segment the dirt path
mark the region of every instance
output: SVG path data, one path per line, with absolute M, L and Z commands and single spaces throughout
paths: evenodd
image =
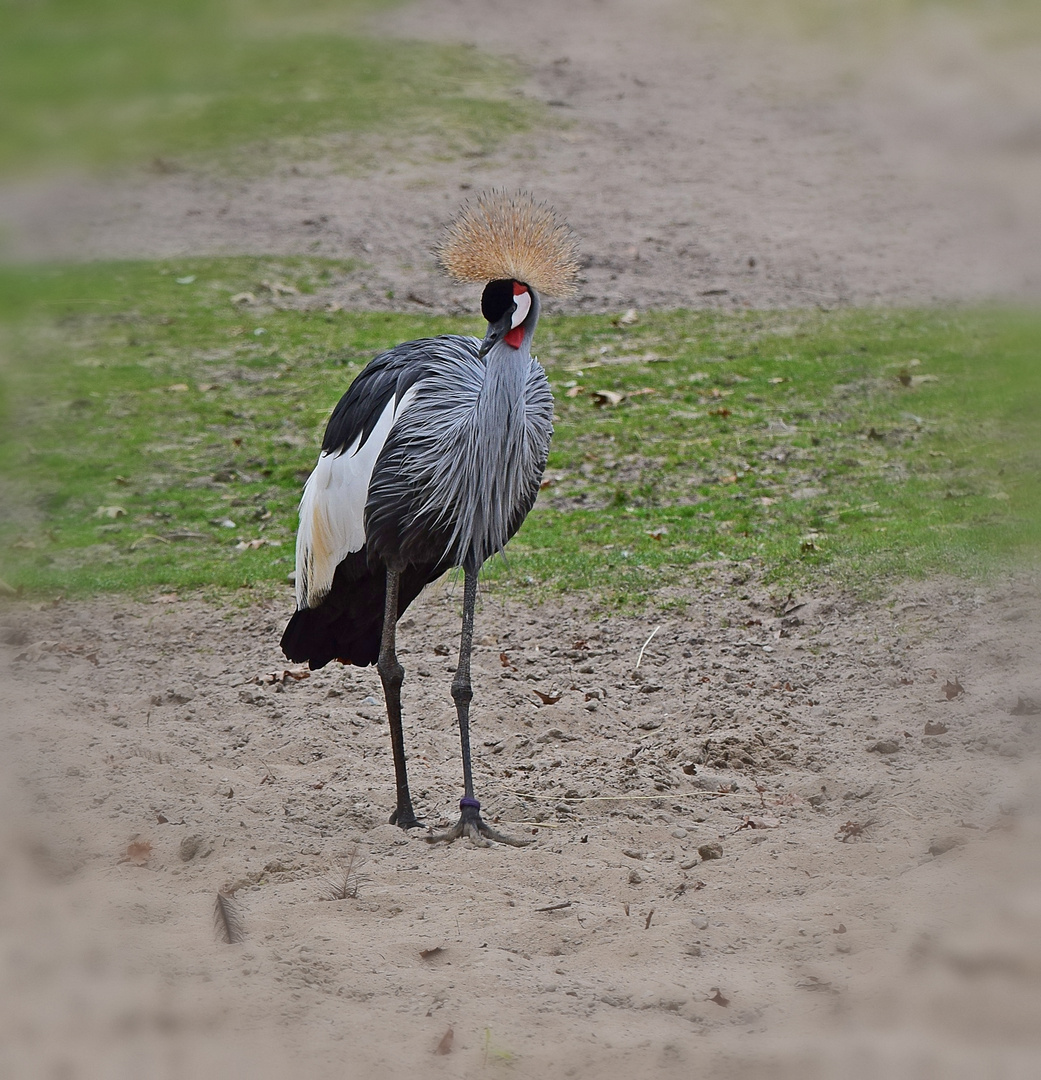
M 1041 1045 L 1035 1020 L 1041 989 L 1041 811 L 1038 801 L 1039 599 L 1035 583 L 988 590 L 936 583 L 872 605 L 811 598 L 785 616 L 756 584 L 722 566 L 691 596 L 691 616 L 607 617 L 580 610 L 529 611 L 487 598 L 479 615 L 475 679 L 476 782 L 485 805 L 514 834 L 538 836 L 528 850 L 433 847 L 384 823 L 391 804 L 391 758 L 375 672 L 336 669 L 288 678 L 275 643 L 291 602 L 221 613 L 192 602 L 65 604 L 5 614 L 0 941 L 0 1072 L 14 1076 L 138 1077 L 255 1076 L 777 1077 L 1033 1075 Z M 416 806 L 432 823 L 451 818 L 459 789 L 457 740 L 448 688 L 458 625 L 457 589 L 422 597 L 402 630 L 408 736 Z M 211 909 L 222 888 L 232 888 L 247 936 L 238 946 L 214 941 Z M 328 899 L 354 846 L 364 858 L 355 899 Z
M 960 38 L 929 68 L 921 55 L 893 55 L 844 90 L 838 73 L 818 70 L 822 56 L 779 43 L 753 47 L 712 32 L 703 9 L 663 0 L 575 0 L 567 5 L 541 0 L 525 3 L 522 18 L 506 0 L 439 0 L 398 10 L 382 20 L 384 32 L 472 43 L 523 62 L 530 74 L 525 93 L 548 104 L 566 127 L 512 139 L 488 156 L 444 163 L 396 161 L 360 179 L 331 173 L 320 166 L 280 170 L 258 181 L 222 181 L 191 171 L 104 185 L 75 182 L 0 190 L 0 217 L 13 252 L 22 257 L 148 256 L 211 253 L 307 253 L 356 257 L 366 264 L 332 299 L 353 306 L 472 308 L 472 290 L 452 289 L 438 278 L 428 254 L 438 229 L 468 191 L 493 186 L 528 187 L 564 210 L 581 236 L 588 264 L 578 309 L 599 310 L 654 306 L 777 306 L 882 302 L 902 305 L 1003 296 L 1041 296 L 1041 154 L 1036 97 L 1004 78 L 1009 66 Z

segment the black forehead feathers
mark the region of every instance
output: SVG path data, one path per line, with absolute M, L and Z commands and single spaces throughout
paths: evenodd
M 498 279 L 488 283 L 483 291 L 481 306 L 482 314 L 489 323 L 495 323 L 502 319 L 505 314 L 512 309 L 514 304 L 513 279 Z

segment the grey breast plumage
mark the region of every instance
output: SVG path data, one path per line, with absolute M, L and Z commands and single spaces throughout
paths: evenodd
M 479 342 L 474 338 L 450 337 L 434 339 L 436 346 L 425 358 L 422 375 L 410 385 L 410 399 L 393 425 L 373 470 L 365 512 L 366 548 L 386 563 L 402 565 L 445 560 L 451 565 L 479 565 L 502 548 L 518 528 L 537 497 L 552 434 L 553 401 L 544 370 L 526 351 L 492 352 L 483 358 L 478 355 Z

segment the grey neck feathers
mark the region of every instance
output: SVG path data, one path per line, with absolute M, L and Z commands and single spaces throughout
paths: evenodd
M 447 552 L 452 563 L 477 568 L 492 555 L 501 551 L 520 523 L 537 492 L 552 426 L 552 401 L 547 384 L 533 401 L 530 345 L 538 315 L 537 301 L 525 323 L 525 334 L 519 349 L 500 341 L 491 348 L 483 361 L 473 367 L 474 379 L 451 388 L 459 403 L 448 430 L 442 428 L 432 482 L 427 490 L 427 509 L 449 525 Z
M 456 538 L 461 562 L 472 561 L 477 567 L 504 546 L 516 525 L 513 520 L 531 480 L 535 462 L 531 461 L 527 401 L 527 386 L 531 371 L 530 346 L 538 316 L 537 306 L 533 303 L 520 347 L 514 348 L 502 341 L 496 343 L 485 358 L 485 377 L 476 404 L 473 431 L 480 466 L 475 477 L 474 497 L 463 512 Z
M 499 341 L 480 359 L 475 347 L 452 363 L 434 366 L 417 385 L 418 392 L 408 411 L 409 424 L 401 428 L 401 439 L 408 451 L 394 458 L 395 468 L 384 495 L 387 501 L 411 508 L 397 530 L 406 549 L 412 532 L 424 544 L 434 531 L 444 538 L 443 556 L 452 565 L 466 565 L 476 569 L 493 554 L 501 551 L 535 501 L 552 434 L 553 399 L 544 372 L 531 358 L 530 346 L 538 312 L 534 303 L 519 349 Z

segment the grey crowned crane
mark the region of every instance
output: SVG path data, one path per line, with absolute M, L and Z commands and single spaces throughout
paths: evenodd
M 550 208 L 527 196 L 495 192 L 467 204 L 446 230 L 437 253 L 442 267 L 455 280 L 485 283 L 481 310 L 489 326 L 483 339 L 450 335 L 404 343 L 375 357 L 352 383 L 331 414 L 317 464 L 306 483 L 301 501 L 296 560 L 296 610 L 280 641 L 286 657 L 315 669 L 332 662 L 377 666 L 386 699 L 396 780 L 396 807 L 389 821 L 405 829 L 420 827 L 409 793 L 401 713 L 402 668 L 395 650 L 396 622 L 425 586 L 454 566 L 464 569 L 463 610 L 458 666 L 451 686 L 459 723 L 464 791 L 459 821 L 448 831 L 428 838 L 447 841 L 467 835 L 476 842 L 524 843 L 498 833 L 483 820 L 474 793 L 469 744 L 470 670 L 478 576 L 481 566 L 513 537 L 537 498 L 552 433 L 553 400 L 544 369 L 529 353 L 540 310 L 540 294 L 565 295 L 573 290 L 578 268 L 576 238 Z

